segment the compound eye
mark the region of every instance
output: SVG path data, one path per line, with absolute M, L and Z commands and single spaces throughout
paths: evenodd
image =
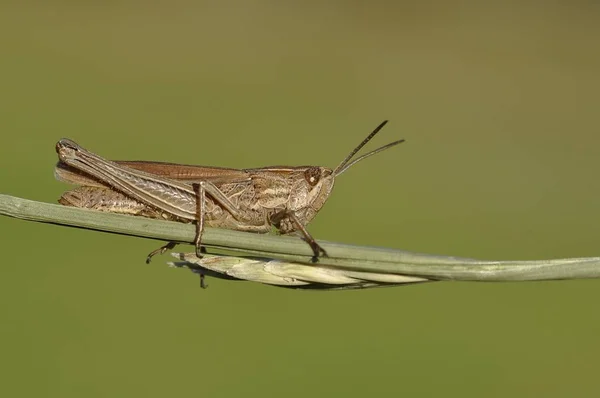
M 308 185 L 314 186 L 318 183 L 321 177 L 321 171 L 319 167 L 311 167 L 307 169 L 306 169 L 304 173 L 305 180 L 310 184 Z

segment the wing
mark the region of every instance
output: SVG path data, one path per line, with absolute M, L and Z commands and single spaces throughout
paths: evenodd
M 117 164 L 137 170 L 188 183 L 203 181 L 209 181 L 216 185 L 227 183 L 238 183 L 249 182 L 251 178 L 250 174 L 243 170 L 227 168 L 198 166 L 170 163 L 143 161 L 115 161 Z M 55 176 L 57 180 L 77 185 L 102 187 L 106 185 L 78 170 L 62 162 L 58 162 L 55 168 Z
M 216 184 L 221 183 L 230 183 L 248 181 L 250 180 L 250 174 L 243 170 L 230 168 L 199 166 L 162 162 L 136 161 L 116 161 L 117 164 L 153 174 L 169 178 L 188 182 L 209 181 Z

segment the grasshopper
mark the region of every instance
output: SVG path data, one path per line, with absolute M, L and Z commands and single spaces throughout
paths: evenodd
M 55 145 L 59 160 L 55 169 L 55 175 L 58 180 L 78 185 L 75 189 L 65 192 L 58 201 L 64 205 L 117 213 L 190 223 L 195 222 L 196 232 L 194 242 L 197 256 L 202 257 L 201 237 L 205 226 L 261 233 L 267 233 L 274 227 L 282 234 L 299 233 L 310 246 L 314 254 L 313 261 L 317 261 L 319 255 L 328 255 L 308 232 L 306 226 L 316 215 L 329 197 L 336 178 L 358 162 L 404 141 L 398 140 L 371 151 L 353 160 L 354 156 L 386 125 L 387 119 L 365 138 L 335 169 L 317 166 L 279 166 L 245 169 L 199 166 L 147 161 L 110 161 L 90 152 L 70 139 L 62 139 Z M 147 258 L 148 264 L 154 255 L 173 248 L 177 243 L 170 242 L 164 246 L 150 253 Z

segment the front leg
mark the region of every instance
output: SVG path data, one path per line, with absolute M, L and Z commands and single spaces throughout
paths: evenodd
M 271 221 L 278 229 L 281 233 L 286 233 L 294 231 L 298 231 L 302 234 L 303 238 L 310 246 L 313 252 L 312 263 L 317 262 L 320 255 L 327 257 L 327 252 L 321 247 L 307 230 L 293 211 L 286 209 L 272 216 Z M 283 227 L 281 224 L 285 219 L 290 220 L 292 228 L 288 227 Z

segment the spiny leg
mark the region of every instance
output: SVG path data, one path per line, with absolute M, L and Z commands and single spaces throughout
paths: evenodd
M 153 256 L 157 254 L 164 254 L 167 250 L 171 250 L 179 243 L 175 242 L 171 241 L 172 242 L 169 242 L 163 246 L 155 250 L 148 254 L 146 261 L 146 265 L 150 263 Z
M 200 286 L 203 290 L 204 289 L 208 288 L 208 284 L 205 281 L 205 274 L 201 273 L 203 274 L 200 274 Z
M 193 183 L 192 185 L 196 195 L 196 233 L 194 241 L 197 258 L 203 258 L 202 253 L 205 253 L 205 249 L 200 246 L 201 238 L 204 227 L 205 197 L 205 190 L 202 183 Z M 172 249 L 179 243 L 171 241 L 148 254 L 146 261 L 148 265 L 151 261 L 152 257 L 158 254 L 163 254 L 168 250 Z
M 206 193 L 205 188 L 203 182 L 199 183 L 194 183 L 192 184 L 194 191 L 196 195 L 196 234 L 194 240 L 195 250 L 197 258 L 202 258 L 204 252 L 201 245 L 201 240 L 204 228 L 204 219 L 206 203 Z
M 205 197 L 206 192 L 203 183 L 194 183 L 192 184 L 196 197 L 196 235 L 194 240 L 196 256 L 201 259 L 206 252 L 205 248 L 201 244 L 201 239 L 204 227 L 204 218 L 206 202 Z M 200 272 L 200 287 L 205 290 L 208 286 L 205 281 L 205 274 Z

